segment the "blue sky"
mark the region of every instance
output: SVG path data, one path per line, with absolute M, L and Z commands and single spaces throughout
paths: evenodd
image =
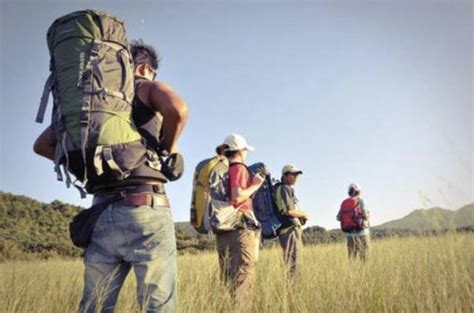
M 32 154 L 32 143 L 45 126 L 33 123 L 44 82 L 48 75 L 49 56 L 45 38 L 47 29 L 55 18 L 79 9 L 98 8 L 125 19 L 129 38 L 142 38 L 160 51 L 162 61 L 158 79 L 168 82 L 188 103 L 191 114 L 180 145 L 186 160 L 186 175 L 179 181 L 168 185 L 175 221 L 188 221 L 193 168 L 199 161 L 212 155 L 215 147 L 231 132 L 243 134 L 256 149 L 249 157 L 248 163 L 260 161 L 267 163 L 276 177 L 285 163 L 294 163 L 305 172 L 295 189 L 302 208 L 310 213 L 310 224 L 330 228 L 337 227 L 335 215 L 350 183 L 357 182 L 362 185 L 364 196 L 372 212 L 374 224 L 401 217 L 414 209 L 438 206 L 453 209 L 474 201 L 473 68 L 473 5 L 471 1 L 230 1 L 181 2 L 145 1 L 1 1 L 0 94 L 0 190 L 27 195 L 43 201 L 58 200 L 88 206 L 92 198 L 81 201 L 77 192 L 56 181 L 51 162 Z

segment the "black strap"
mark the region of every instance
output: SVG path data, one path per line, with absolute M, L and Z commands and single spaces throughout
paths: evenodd
M 253 173 L 252 172 L 248 166 L 244 163 L 240 162 L 232 162 L 230 163 L 229 164 L 229 168 L 233 166 L 240 165 L 244 166 L 247 170 L 249 173 Z
M 135 185 L 123 186 L 117 187 L 117 186 L 109 188 L 104 188 L 99 190 L 94 194 L 97 196 L 101 196 L 105 194 L 114 193 L 152 193 L 165 194 L 165 188 L 164 184 L 145 184 L 143 185 Z

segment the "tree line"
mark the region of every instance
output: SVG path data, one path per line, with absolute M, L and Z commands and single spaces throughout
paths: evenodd
M 80 257 L 83 250 L 75 247 L 69 239 L 68 226 L 74 215 L 83 208 L 56 200 L 48 204 L 40 202 L 25 196 L 2 192 L 0 190 L 0 261 L 12 260 L 60 257 Z M 178 251 L 188 253 L 195 253 L 205 250 L 213 250 L 215 246 L 215 236 L 202 235 L 195 233 L 189 223 L 180 222 L 175 224 Z M 344 241 L 344 234 L 338 229 L 327 230 L 319 226 L 312 226 L 303 230 L 303 242 L 307 245 L 329 244 Z M 376 240 L 383 238 L 395 236 L 421 236 L 441 234 L 449 230 L 427 231 L 416 231 L 405 229 L 376 229 L 372 230 L 372 238 Z M 455 229 L 459 231 L 474 232 L 474 225 Z M 263 247 L 272 245 L 272 242 L 266 242 Z

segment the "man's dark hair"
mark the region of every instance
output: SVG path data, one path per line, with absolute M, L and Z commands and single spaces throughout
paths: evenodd
M 158 54 L 154 47 L 150 45 L 145 44 L 141 38 L 137 40 L 132 40 L 130 45 L 132 57 L 135 65 L 135 67 L 142 64 L 146 64 L 152 68 L 152 69 L 157 70 L 159 66 L 160 59 Z

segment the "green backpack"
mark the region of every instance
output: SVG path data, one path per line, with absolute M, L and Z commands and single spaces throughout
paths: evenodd
M 134 82 L 133 63 L 123 22 L 115 17 L 99 11 L 85 10 L 71 13 L 56 20 L 48 30 L 47 39 L 50 56 L 50 75 L 46 82 L 36 121 L 42 123 L 51 90 L 55 101 L 52 116 L 52 126 L 57 136 L 57 143 L 55 157 L 55 170 L 59 180 L 63 180 L 63 174 L 68 187 L 72 184 L 81 190 L 81 195 L 85 196 L 84 188 L 91 193 L 95 186 L 123 180 L 130 176 L 133 170 L 151 159 L 145 156 L 150 153 L 135 126 L 132 119 L 132 102 L 134 98 Z M 83 185 L 72 182 L 69 173 L 73 174 Z

